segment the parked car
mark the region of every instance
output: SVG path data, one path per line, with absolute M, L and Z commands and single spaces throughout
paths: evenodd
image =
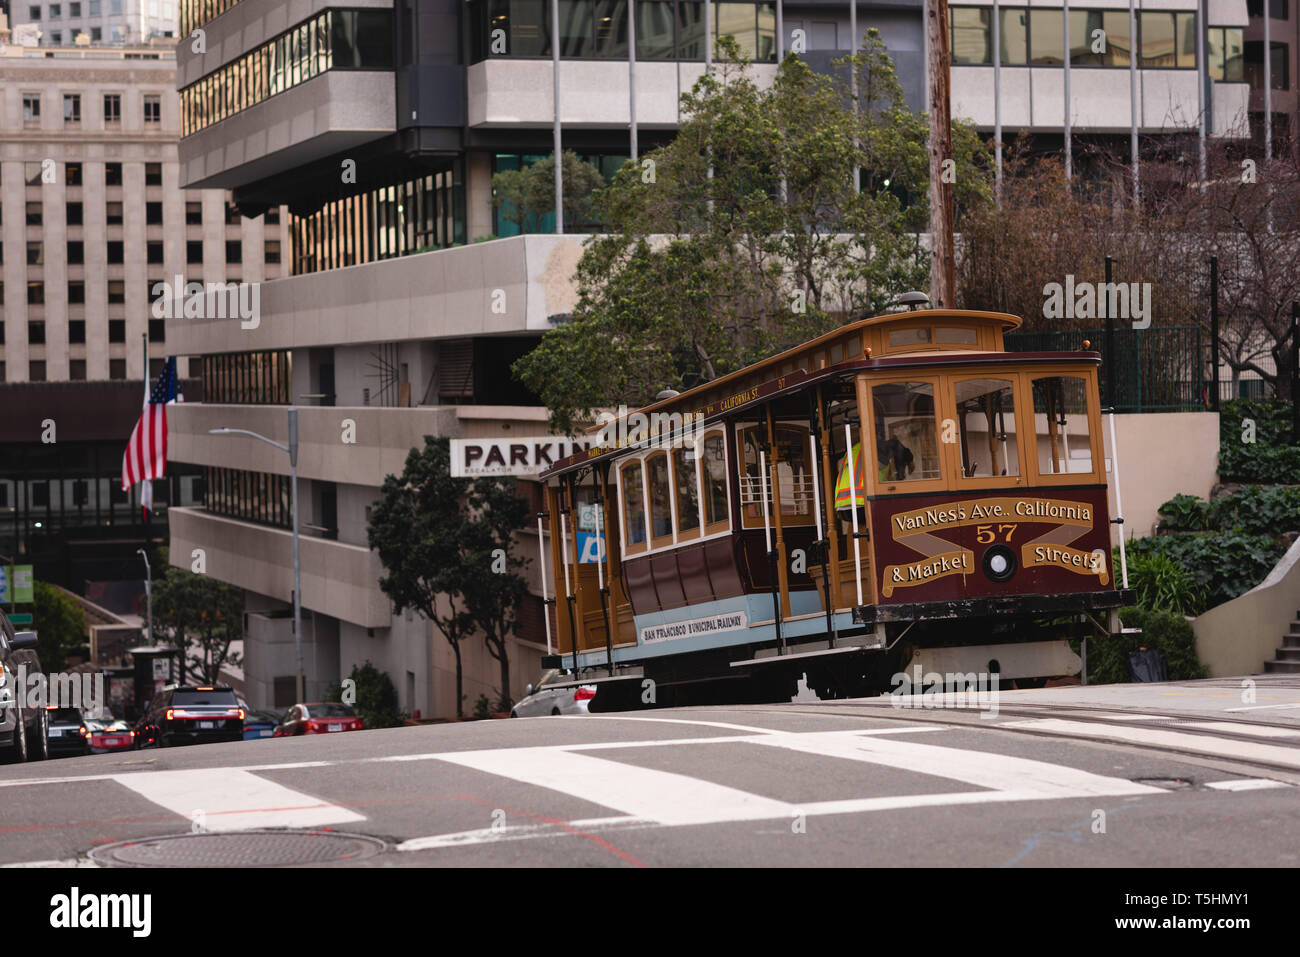
M 242 741 L 245 712 L 231 688 L 223 686 L 168 685 L 156 694 L 134 728 L 134 748 L 167 747 L 190 744 Z
M 87 720 L 87 742 L 91 753 L 106 753 L 131 749 L 134 743 L 134 732 L 127 721 L 111 720 Z
M 273 736 L 280 737 L 362 730 L 365 726 L 351 706 L 335 702 L 319 703 L 300 703 L 290 707 L 274 730 Z
M 543 674 L 536 687 L 530 684 L 526 688 L 525 697 L 513 706 L 510 717 L 527 717 L 553 715 L 585 715 L 589 713 L 589 704 L 596 694 L 596 685 L 567 685 L 560 687 L 553 686 L 563 678 L 558 670 L 549 670 Z
M 7 616 L 0 610 L 0 755 L 17 762 L 46 759 L 49 755 L 48 716 L 42 702 L 30 700 L 27 685 L 20 685 L 20 679 L 43 672 L 36 650 L 37 637 L 35 631 L 16 632 Z
M 70 707 L 59 707 L 51 705 L 46 707 L 50 756 L 84 755 L 91 753 L 88 738 L 88 723 L 80 710 Z
M 244 720 L 243 740 L 254 740 L 273 737 L 276 726 L 280 723 L 280 715 L 274 712 L 263 710 L 247 710 Z

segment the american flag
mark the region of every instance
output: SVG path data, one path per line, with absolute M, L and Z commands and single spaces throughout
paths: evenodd
M 122 489 L 126 490 L 142 481 L 141 504 L 147 522 L 152 506 L 152 479 L 164 477 L 166 465 L 167 437 L 166 404 L 178 401 L 176 359 L 169 357 L 143 408 L 142 414 L 133 430 L 124 454 L 122 470 Z

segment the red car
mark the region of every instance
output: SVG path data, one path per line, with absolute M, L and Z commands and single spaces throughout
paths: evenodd
M 363 730 L 363 721 L 350 706 L 335 702 L 297 704 L 290 707 L 274 730 L 273 737 L 279 737 Z
M 102 753 L 132 749 L 134 742 L 134 733 L 129 724 L 124 721 L 88 721 L 86 741 L 91 753 Z

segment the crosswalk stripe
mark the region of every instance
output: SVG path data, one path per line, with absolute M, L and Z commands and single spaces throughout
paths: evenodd
M 1213 789 L 1236 792 L 1277 788 L 1292 787 L 1284 782 L 1262 779 L 1238 779 L 1232 780 L 1206 783 L 1206 786 Z
M 1252 736 L 1278 738 L 1300 738 L 1300 726 L 1291 728 L 1275 726 L 1253 725 L 1231 722 L 1197 721 L 1179 721 L 1176 726 L 1183 727 L 1191 727 L 1214 731 L 1221 731 Z
M 1045 797 L 1071 797 L 1125 795 L 1156 793 L 1159 789 L 1118 778 L 1108 777 L 1065 766 L 997 753 L 862 736 L 849 732 L 827 732 L 752 739 L 749 743 L 758 746 L 782 748 L 800 752 L 866 762 L 950 779 L 993 790 Z
M 116 782 L 174 813 L 199 822 L 205 830 L 224 831 L 264 827 L 312 827 L 365 820 L 364 816 L 262 778 L 243 769 L 218 768 L 127 773 L 114 776 Z
M 1282 766 L 1300 768 L 1300 749 L 1168 730 L 1142 727 L 1106 726 L 1048 718 L 1005 723 L 1000 727 L 1014 727 L 1080 737 L 1122 741 L 1177 749 L 1233 759 L 1259 761 Z

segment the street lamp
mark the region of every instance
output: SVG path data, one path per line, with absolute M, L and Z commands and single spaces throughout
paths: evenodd
M 146 551 L 142 548 L 137 550 L 137 554 L 141 556 L 146 568 L 147 577 L 146 582 L 147 614 L 147 642 L 151 647 L 153 643 L 152 624 L 152 607 L 151 566 Z
M 291 511 L 294 579 L 293 598 L 294 630 L 297 669 L 296 678 L 296 701 L 305 701 L 305 685 L 301 633 L 301 587 L 297 474 L 298 442 L 298 431 L 297 408 L 289 408 L 288 413 L 289 442 L 287 446 L 258 433 L 249 430 L 223 427 L 209 430 L 209 434 L 219 435 L 236 434 L 252 437 L 288 453 L 291 467 Z

